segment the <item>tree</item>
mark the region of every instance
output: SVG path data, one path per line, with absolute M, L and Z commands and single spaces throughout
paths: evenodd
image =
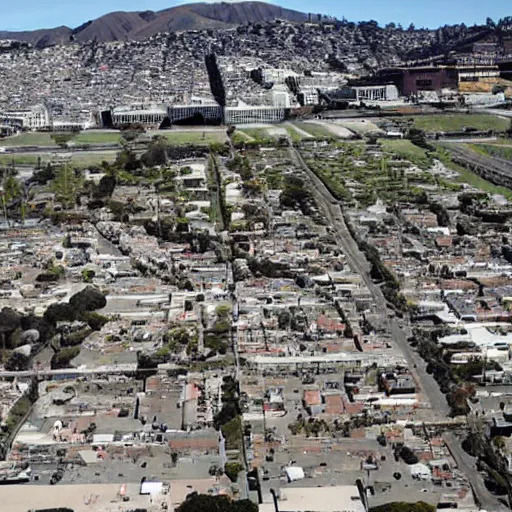
M 52 183 L 52 191 L 56 194 L 57 200 L 61 202 L 64 208 L 69 208 L 75 204 L 77 192 L 81 184 L 81 176 L 75 169 L 68 165 L 64 165 L 63 167 L 55 171 L 55 177 Z
M 24 371 L 29 369 L 30 365 L 30 357 L 20 352 L 13 351 L 5 364 L 5 369 L 8 371 Z
M 81 291 L 71 297 L 69 301 L 70 306 L 76 311 L 92 311 L 104 308 L 107 303 L 105 296 L 98 290 L 92 286 L 88 286 Z
M 7 208 L 9 204 L 22 196 L 22 189 L 20 183 L 13 174 L 7 174 L 4 179 L 3 184 L 0 188 L 0 196 L 1 196 L 5 219 L 8 223 L 8 213 Z
M 394 502 L 379 506 L 370 508 L 368 512 L 435 512 L 436 507 L 424 502 L 420 501 L 415 503 L 399 502 Z
M 153 140 L 150 145 L 148 149 L 141 157 L 141 161 L 144 165 L 148 167 L 152 167 L 164 165 L 167 163 L 167 156 L 169 144 L 165 138 L 156 136 Z
M 236 501 L 232 500 L 226 496 L 216 496 L 193 493 L 191 493 L 181 505 L 176 510 L 176 512 L 258 512 L 258 505 L 250 500 L 240 500 Z
M 225 464 L 225 473 L 232 482 L 236 482 L 238 478 L 238 475 L 243 468 L 242 465 L 237 462 L 230 462 Z
M 76 318 L 77 311 L 68 303 L 54 303 L 49 306 L 44 314 L 44 319 L 51 325 L 55 326 L 58 322 L 62 321 L 73 322 Z
M 116 180 L 115 176 L 111 175 L 104 175 L 101 179 L 97 186 L 94 190 L 93 195 L 96 198 L 102 198 L 111 197 L 115 189 L 116 185 Z
M 21 316 L 17 312 L 10 308 L 4 307 L 0 312 L 0 337 L 2 344 L 3 351 L 10 345 L 10 338 L 12 333 L 17 330 L 20 326 L 21 320 Z
M 57 134 L 52 134 L 51 137 L 55 143 L 57 145 L 62 148 L 66 148 L 71 140 L 74 138 L 75 134 L 73 133 L 55 133 Z
M 510 122 L 510 125 L 506 132 L 506 134 L 507 138 L 508 138 L 512 139 L 512 119 Z
M 72 347 L 67 347 L 60 350 L 53 355 L 51 362 L 51 369 L 57 369 L 68 368 L 71 361 L 79 355 L 80 351 L 80 346 L 74 346 Z
M 129 172 L 136 170 L 140 168 L 140 163 L 135 152 L 125 147 L 116 157 L 115 165 Z

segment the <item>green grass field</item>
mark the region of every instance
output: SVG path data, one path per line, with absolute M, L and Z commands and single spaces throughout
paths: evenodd
M 119 132 L 113 131 L 98 132 L 94 131 L 84 131 L 75 136 L 74 138 L 70 141 L 76 145 L 85 144 L 100 144 L 119 143 L 121 139 L 121 136 Z
M 4 166 L 8 166 L 13 164 L 22 166 L 29 165 L 36 166 L 38 163 L 38 158 L 41 158 L 40 166 L 44 166 L 55 158 L 49 153 L 42 154 L 32 153 L 17 153 L 15 154 L 0 154 L 0 165 Z M 100 165 L 102 161 L 113 162 L 116 157 L 117 151 L 105 151 L 103 152 L 81 152 L 73 153 L 71 159 L 71 163 L 78 167 L 85 167 L 93 165 Z
M 443 148 L 438 148 L 436 157 L 445 164 L 448 168 L 458 172 L 459 174 L 456 182 L 465 183 L 473 187 L 489 193 L 490 194 L 500 194 L 507 198 L 507 200 L 512 200 L 512 190 L 508 189 L 508 188 L 496 185 L 484 179 L 462 166 L 452 162 L 449 153 L 449 151 Z
M 412 163 L 421 167 L 429 166 L 429 160 L 424 149 L 413 144 L 408 140 L 398 140 L 380 139 L 379 142 L 384 150 L 392 156 L 396 156 L 409 161 Z
M 303 123 L 296 123 L 297 127 L 308 133 L 314 137 L 333 139 L 337 137 L 330 131 L 326 128 L 321 125 L 314 123 L 307 123 L 301 122 Z
M 16 136 L 6 138 L 0 140 L 0 145 L 5 147 L 10 146 L 54 146 L 55 142 L 51 138 L 49 133 L 28 132 L 24 132 Z
M 418 128 L 430 132 L 444 131 L 447 132 L 460 130 L 465 127 L 474 128 L 478 130 L 486 130 L 505 131 L 510 125 L 510 120 L 487 114 L 446 114 L 444 115 L 436 115 L 414 116 L 414 125 Z
M 287 132 L 293 142 L 299 142 L 307 138 L 292 125 L 291 124 L 285 126 Z
M 9 146 L 56 146 L 55 142 L 52 138 L 50 133 L 26 132 L 15 136 L 0 140 L 0 146 L 8 147 Z M 121 136 L 119 132 L 113 131 L 84 131 L 71 138 L 70 142 L 75 145 L 92 144 L 96 144 L 119 143 Z
M 506 160 L 512 161 L 512 144 L 508 145 L 500 144 L 470 144 L 469 147 L 475 151 L 479 152 L 485 156 L 489 156 Z
M 270 134 L 266 128 L 243 128 L 236 131 L 244 134 L 249 137 L 253 140 L 259 141 L 272 140 L 274 139 Z
M 210 131 L 204 131 L 199 129 L 192 131 L 179 131 L 177 130 L 161 131 L 154 134 L 167 138 L 170 144 L 178 145 L 193 144 L 202 144 L 207 145 L 211 143 L 222 143 L 227 141 L 227 136 L 226 132 L 222 130 Z

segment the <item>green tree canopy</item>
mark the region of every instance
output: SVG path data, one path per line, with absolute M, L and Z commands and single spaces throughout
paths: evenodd
M 368 512 L 434 512 L 437 508 L 425 502 L 420 501 L 415 503 L 399 502 L 394 502 L 379 506 L 370 508 Z
M 177 512 L 258 512 L 258 506 L 250 500 L 241 500 L 235 501 L 225 496 L 213 496 L 194 493 L 188 496 L 186 500 L 177 508 Z

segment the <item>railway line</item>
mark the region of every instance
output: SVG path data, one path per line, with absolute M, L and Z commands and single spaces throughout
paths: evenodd
M 431 375 L 427 374 L 424 362 L 417 353 L 412 350 L 407 340 L 408 332 L 398 324 L 396 320 L 388 318 L 387 311 L 387 302 L 380 289 L 372 280 L 369 273 L 369 264 L 364 254 L 360 251 L 345 222 L 340 204 L 332 195 L 322 181 L 308 166 L 298 151 L 292 145 L 289 150 L 292 161 L 303 170 L 311 186 L 311 190 L 320 208 L 324 211 L 326 218 L 332 226 L 338 238 L 338 243 L 352 269 L 359 274 L 370 292 L 377 307 L 381 314 L 383 325 L 392 337 L 393 341 L 401 350 L 408 362 L 412 373 L 421 390 L 429 400 L 431 405 L 433 418 L 445 418 L 450 411 L 444 395 L 440 390 L 438 385 Z M 456 463 L 458 468 L 465 473 L 468 478 L 477 502 L 485 510 L 495 512 L 503 512 L 509 509 L 505 506 L 487 490 L 475 466 L 475 460 L 464 451 L 458 438 L 451 434 L 445 440 L 446 444 Z
M 512 189 L 512 162 L 499 158 L 483 155 L 479 153 L 461 145 L 445 145 L 442 146 L 449 151 L 454 162 L 463 166 L 469 169 L 488 181 L 498 185 L 507 187 Z

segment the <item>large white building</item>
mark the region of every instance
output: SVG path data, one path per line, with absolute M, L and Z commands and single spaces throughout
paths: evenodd
M 262 77 L 264 82 L 268 83 L 272 82 L 276 84 L 284 84 L 286 77 L 299 77 L 300 75 L 293 71 L 288 69 L 278 68 L 267 68 L 262 70 Z
M 399 99 L 399 95 L 397 87 L 394 85 L 379 85 L 375 86 L 355 86 L 351 88 L 356 91 L 356 101 L 395 101 Z
M 222 120 L 222 109 L 217 103 L 211 103 L 209 104 L 199 104 L 177 105 L 173 105 L 168 108 L 168 113 L 171 124 L 180 121 L 191 118 L 197 115 L 201 115 L 206 122 L 216 122 L 220 123 Z
M 160 105 L 131 105 L 129 106 L 123 106 L 114 108 L 112 112 L 112 121 L 114 126 L 126 124 L 142 124 L 148 126 L 159 126 L 168 115 L 167 107 Z
M 225 123 L 235 125 L 257 123 L 278 123 L 284 121 L 285 117 L 285 109 L 281 107 L 267 106 L 255 106 L 243 105 L 245 106 L 231 107 L 225 107 Z
M 28 108 L 5 111 L 0 113 L 0 117 L 6 125 L 8 120 L 10 120 L 15 123 L 21 124 L 22 127 L 31 130 L 46 129 L 51 128 L 52 123 L 50 113 L 47 107 L 41 104 Z
M 322 487 L 292 487 L 279 489 L 278 505 L 279 512 L 366 512 L 366 507 L 364 502 L 356 485 L 342 485 L 344 486 Z M 263 503 L 259 505 L 259 512 L 274 512 L 275 508 L 273 503 Z

